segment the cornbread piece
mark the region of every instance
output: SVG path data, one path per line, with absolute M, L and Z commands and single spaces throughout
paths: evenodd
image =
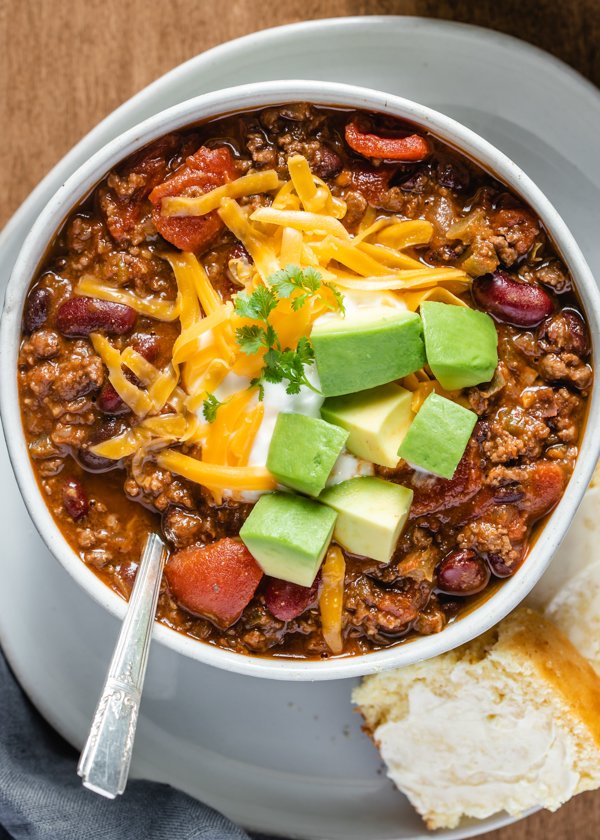
M 399 670 L 367 677 L 352 695 L 387 766 L 390 778 L 407 796 L 431 829 L 456 827 L 463 816 L 483 818 L 502 810 L 515 815 L 537 805 L 554 811 L 575 794 L 600 787 L 600 677 L 552 623 L 530 608 L 520 608 L 488 633 L 470 643 L 437 658 Z
M 554 556 L 551 565 L 528 597 L 527 604 L 540 610 L 565 634 L 580 653 L 587 658 L 600 675 L 600 519 L 598 515 L 600 508 L 600 476 L 597 471 L 591 486 L 587 491 L 566 536 Z

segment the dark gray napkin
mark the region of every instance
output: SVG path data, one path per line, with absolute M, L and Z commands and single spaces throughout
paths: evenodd
M 216 811 L 167 785 L 136 780 L 130 781 L 124 795 L 113 801 L 107 800 L 83 788 L 76 772 L 78 755 L 40 716 L 21 691 L 0 650 L 0 840 L 83 840 L 100 837 L 104 840 L 249 840 L 248 835 Z

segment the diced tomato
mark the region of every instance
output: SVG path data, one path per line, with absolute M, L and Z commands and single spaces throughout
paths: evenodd
M 483 485 L 483 476 L 478 445 L 472 440 L 460 461 L 452 479 L 434 478 L 424 478 L 419 475 L 413 485 L 414 493 L 413 503 L 411 507 L 411 518 L 455 508 L 471 499 L 480 491 Z
M 550 511 L 558 502 L 563 494 L 566 482 L 565 472 L 560 465 L 549 461 L 540 461 L 528 468 L 526 477 L 521 483 L 525 496 L 517 505 L 527 513 L 530 519 L 537 519 Z
M 167 135 L 141 151 L 132 158 L 125 171 L 118 173 L 119 184 L 106 189 L 102 192 L 100 201 L 106 217 L 107 225 L 112 236 L 118 243 L 126 238 L 140 220 L 144 202 L 150 193 L 162 180 L 166 172 L 168 159 L 176 152 L 178 141 L 176 135 Z
M 283 621 L 289 621 L 297 617 L 311 607 L 316 605 L 317 601 L 320 582 L 320 573 L 311 587 L 305 587 L 275 578 L 267 578 L 264 591 L 265 604 L 273 616 Z
M 354 167 L 350 170 L 347 170 L 352 188 L 360 192 L 366 199 L 371 204 L 376 207 L 380 205 L 385 195 L 389 189 L 389 182 L 397 170 L 397 167 L 387 167 L 383 166 L 376 168 L 365 164 Z
M 354 119 L 345 126 L 345 139 L 349 146 L 358 153 L 366 157 L 384 160 L 391 160 L 407 162 L 413 162 L 422 160 L 428 156 L 430 152 L 429 142 L 422 136 L 418 134 L 413 134 L 402 137 L 382 137 L 369 132 L 360 120 Z
M 236 622 L 251 599 L 263 575 L 262 571 L 250 553 L 240 541 L 230 538 L 224 538 L 204 547 L 191 546 L 174 553 L 166 564 L 165 573 L 171 593 L 177 602 L 190 613 L 207 618 L 224 630 Z
M 196 252 L 207 247 L 223 228 L 223 224 L 215 211 L 200 217 L 167 217 L 162 215 L 161 210 L 162 199 L 168 196 L 191 196 L 205 193 L 228 182 L 235 177 L 233 157 L 227 147 L 212 149 L 203 146 L 186 159 L 185 163 L 172 175 L 153 189 L 150 195 L 150 200 L 153 205 L 153 220 L 159 233 L 169 242 L 182 250 Z

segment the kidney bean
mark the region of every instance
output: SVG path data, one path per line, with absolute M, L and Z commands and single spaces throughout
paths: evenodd
M 426 172 L 421 167 L 407 174 L 402 173 L 394 178 L 391 185 L 399 187 L 404 192 L 419 194 L 423 194 L 428 186 L 428 180 Z
M 324 145 L 320 149 L 317 160 L 312 167 L 314 173 L 319 177 L 323 179 L 330 178 L 339 173 L 343 165 L 340 156 L 334 150 Z
M 502 557 L 502 555 L 491 553 L 486 555 L 486 559 L 491 571 L 495 577 L 503 579 L 512 576 L 518 567 L 518 563 L 508 565 Z
M 452 190 L 457 192 L 461 192 L 467 190 L 470 184 L 470 173 L 466 166 L 457 161 L 441 161 L 437 163 L 436 172 L 436 176 L 439 184 Z
M 316 603 L 320 581 L 319 574 L 311 587 L 305 587 L 275 578 L 267 578 L 264 592 L 265 604 L 274 617 L 284 621 L 292 620 L 300 615 Z
M 501 504 L 509 504 L 521 501 L 524 497 L 525 493 L 518 484 L 513 483 L 498 487 L 494 492 L 493 498 L 496 503 Z
M 107 380 L 102 387 L 96 401 L 96 405 L 100 411 L 106 414 L 115 415 L 126 413 L 130 410 L 120 397 L 113 385 Z
M 562 352 L 573 353 L 582 358 L 588 355 L 590 349 L 588 332 L 584 320 L 577 310 L 570 308 L 565 308 L 539 326 L 537 333 L 537 338 L 541 348 L 546 352 L 558 353 Z
M 23 324 L 25 332 L 29 334 L 41 328 L 45 323 L 48 316 L 51 300 L 51 293 L 49 289 L 38 287 L 32 290 L 28 296 L 25 303 L 23 319 Z
M 194 543 L 203 542 L 202 538 L 207 536 L 206 532 L 207 528 L 205 521 L 199 516 L 185 509 L 175 506 L 170 506 L 162 515 L 162 530 L 168 540 L 177 548 L 185 548 Z
M 88 336 L 91 332 L 98 331 L 110 335 L 119 335 L 127 333 L 133 328 L 136 318 L 136 311 L 129 306 L 93 298 L 83 297 L 74 297 L 61 304 L 56 314 L 56 324 L 59 331 L 67 337 Z
M 105 472 L 120 467 L 120 462 L 100 456 L 90 451 L 89 447 L 123 433 L 128 427 L 125 422 L 115 417 L 110 417 L 103 421 L 95 430 L 92 434 L 87 446 L 78 449 L 74 456 L 78 463 L 88 472 L 99 473 Z
M 137 333 L 131 337 L 131 344 L 136 351 L 145 358 L 148 362 L 152 363 L 156 361 L 160 352 L 160 338 L 157 334 Z
M 472 290 L 473 297 L 478 306 L 487 312 L 499 322 L 511 324 L 518 327 L 535 327 L 552 314 L 554 306 L 553 301 L 549 294 L 541 286 L 527 284 L 513 278 L 505 272 L 497 271 L 474 280 Z
M 71 478 L 64 483 L 62 490 L 62 495 L 63 505 L 67 513 L 74 521 L 78 521 L 87 515 L 89 511 L 89 500 L 86 492 L 81 482 L 77 479 Z
M 488 584 L 490 577 L 490 570 L 481 557 L 472 549 L 457 549 L 446 555 L 438 565 L 436 570 L 437 586 L 440 591 L 448 594 L 466 596 L 475 594 L 483 590 Z

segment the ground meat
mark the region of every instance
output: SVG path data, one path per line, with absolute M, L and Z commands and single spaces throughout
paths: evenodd
M 408 212 L 408 205 L 413 205 L 420 202 L 419 197 L 405 193 L 397 186 L 390 186 L 390 181 L 397 170 L 393 167 L 384 167 L 376 168 L 362 165 L 351 170 L 343 170 L 336 180 L 336 185 L 341 188 L 342 197 L 346 197 L 345 188 L 359 192 L 371 206 L 393 213 L 401 213 L 406 216 L 419 215 Z
M 507 267 L 512 265 L 520 258 L 529 252 L 536 240 L 539 230 L 539 225 L 532 213 L 524 208 L 501 208 L 494 213 L 490 222 L 494 233 L 489 240 L 494 246 L 501 262 Z
M 415 620 L 413 627 L 414 630 L 421 635 L 430 635 L 438 633 L 442 631 L 448 622 L 448 617 L 438 602 L 436 596 L 432 595 L 429 602 L 419 614 Z
M 114 251 L 101 260 L 96 268 L 96 274 L 110 283 L 121 286 L 126 286 L 141 297 L 153 296 L 172 301 L 177 295 L 177 285 L 172 271 L 167 261 L 159 257 L 152 251 L 146 248 L 132 246 L 128 252 Z
M 354 232 L 362 220 L 368 206 L 367 200 L 358 190 L 348 190 L 344 195 L 344 200 L 346 201 L 347 209 L 344 219 L 344 225 L 349 231 Z
M 465 253 L 459 264 L 462 269 L 474 277 L 478 277 L 492 272 L 497 268 L 499 260 L 495 246 L 489 239 L 476 237 Z
M 101 360 L 87 341 L 75 341 L 63 344 L 61 353 L 53 352 L 52 361 L 45 361 L 32 367 L 23 375 L 23 384 L 33 396 L 42 404 L 50 395 L 61 402 L 68 402 L 98 391 L 104 381 L 104 367 Z M 52 339 L 43 338 L 39 341 L 43 348 L 58 346 L 58 338 L 54 332 Z M 28 361 L 30 347 L 24 346 L 21 361 Z M 29 345 L 35 346 L 30 340 Z M 32 341 L 36 341 L 33 334 Z M 71 411 L 77 410 L 71 407 Z
M 32 334 L 28 342 L 25 343 L 22 348 L 22 357 L 27 357 L 28 363 L 32 364 L 34 359 L 50 359 L 58 355 L 61 346 L 59 334 L 55 331 L 50 329 L 41 329 Z
M 472 548 L 482 554 L 490 553 L 500 556 L 507 566 L 512 566 L 521 559 L 523 551 L 521 545 L 527 533 L 527 524 L 525 514 L 512 505 L 498 505 L 478 519 L 467 524 L 457 537 L 457 543 L 462 548 Z
M 502 408 L 489 420 L 489 437 L 482 445 L 483 451 L 492 463 L 506 463 L 520 459 L 528 461 L 538 458 L 542 454 L 546 441 L 550 434 L 550 429 L 544 422 L 518 406 L 511 409 Z
M 150 463 L 145 465 L 141 471 L 137 471 L 135 476 L 131 473 L 125 482 L 124 489 L 128 497 L 144 504 L 152 506 L 158 511 L 163 512 L 171 505 L 179 506 L 190 509 L 194 509 L 195 503 L 192 490 L 184 480 L 175 477 L 169 471 L 161 469 L 154 464 Z
M 381 644 L 385 644 L 407 633 L 411 626 L 428 602 L 431 594 L 431 585 L 425 581 L 418 582 L 408 578 L 399 581 L 392 587 L 388 588 L 365 576 L 360 576 L 347 593 L 345 607 L 351 614 L 349 621 L 351 625 L 362 630 L 370 638 L 375 639 Z
M 572 287 L 572 281 L 565 268 L 559 261 L 555 260 L 529 272 L 536 282 L 552 287 L 557 294 L 562 294 L 571 291 Z
M 76 215 L 68 227 L 66 233 L 66 244 L 68 251 L 68 268 L 78 275 L 83 273 L 93 265 L 99 255 L 110 255 L 113 245 L 104 224 L 98 218 L 91 218 L 87 215 Z
M 577 355 L 570 353 L 555 354 L 549 353 L 541 358 L 538 364 L 538 369 L 541 375 L 546 379 L 553 382 L 566 382 L 581 390 L 585 390 L 591 386 L 593 376 L 591 367 L 580 359 Z
M 169 507 L 163 515 L 163 528 L 168 539 L 178 548 L 185 547 L 192 544 L 206 544 L 228 536 L 236 536 L 251 510 L 251 505 L 234 504 L 212 505 L 205 501 L 200 503 L 196 502 L 196 511 L 194 512 L 177 507 Z
M 550 424 L 557 438 L 563 443 L 576 443 L 579 438 L 585 404 L 581 397 L 566 388 L 562 387 L 553 391 L 556 413 L 551 419 Z
M 255 603 L 246 609 L 242 619 L 242 626 L 238 628 L 238 632 L 243 646 L 254 652 L 264 652 L 282 642 L 286 632 L 286 623 L 275 618 L 262 603 Z

